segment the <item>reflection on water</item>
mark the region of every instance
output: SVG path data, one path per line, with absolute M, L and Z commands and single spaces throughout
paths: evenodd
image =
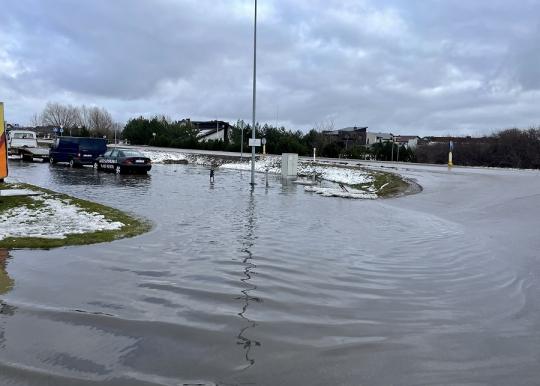
M 13 288 L 14 282 L 7 272 L 7 263 L 10 256 L 8 250 L 4 249 L 0 249 L 0 295 L 3 295 L 7 293 Z M 11 306 L 6 303 L 0 297 L 0 348 L 4 346 L 5 337 L 2 318 L 6 316 L 10 316 L 14 314 L 15 308 Z
M 120 174 L 98 171 L 90 167 L 72 168 L 62 165 L 49 165 L 50 175 L 53 184 L 58 184 L 66 186 L 73 185 L 77 185 L 96 186 L 113 183 L 121 186 L 141 188 L 147 188 L 152 179 L 150 174 L 135 175 L 133 174 Z
M 156 164 L 149 176 L 126 176 L 58 166 L 31 164 L 10 169 L 11 177 L 75 196 L 94 200 L 146 217 L 156 225 L 149 234 L 110 243 L 42 251 L 16 250 L 1 260 L 0 281 L 3 303 L 0 315 L 0 385 L 140 386 L 193 384 L 208 385 L 298 385 L 537 384 L 539 379 L 538 290 L 529 284 L 534 275 L 524 276 L 513 268 L 520 263 L 517 252 L 512 259 L 501 258 L 496 241 L 479 231 L 472 234 L 461 223 L 421 210 L 432 195 L 426 194 L 398 200 L 351 201 L 308 195 L 300 188 L 273 181 L 266 188 L 264 175 L 256 175 L 258 185 L 249 192 L 249 173 L 222 170 L 210 187 L 206 167 Z
M 13 287 L 14 282 L 7 272 L 7 263 L 10 256 L 8 249 L 0 249 L 0 296 L 10 291 Z
M 253 329 L 257 326 L 256 322 L 250 319 L 247 315 L 248 308 L 251 302 L 263 302 L 259 297 L 251 296 L 250 293 L 258 288 L 252 281 L 252 276 L 256 274 L 254 270 L 256 266 L 253 261 L 253 254 L 252 249 L 257 238 L 255 234 L 256 221 L 255 206 L 255 198 L 253 192 L 249 197 L 249 202 L 245 218 L 246 223 L 244 227 L 245 233 L 241 240 L 242 247 L 241 252 L 244 256 L 242 262 L 244 269 L 243 273 L 244 277 L 240 281 L 247 287 L 241 291 L 242 295 L 236 299 L 242 300 L 242 311 L 238 314 L 246 323 L 244 327 L 239 331 L 237 344 L 241 345 L 245 351 L 245 357 L 247 364 L 244 369 L 251 367 L 255 362 L 255 358 L 251 351 L 255 347 L 262 345 L 259 341 L 249 338 L 248 330 Z

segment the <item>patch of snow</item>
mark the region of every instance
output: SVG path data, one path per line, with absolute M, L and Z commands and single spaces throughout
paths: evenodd
M 276 174 L 281 174 L 281 158 L 275 157 L 270 156 L 263 159 L 256 160 L 255 165 L 255 171 L 261 173 L 265 173 L 267 169 L 269 173 Z M 242 170 L 251 170 L 251 161 L 245 161 L 243 162 L 236 162 L 224 163 L 219 167 L 225 169 Z
M 300 163 L 298 171 L 300 175 L 305 175 L 307 176 L 315 174 L 320 178 L 325 180 L 348 185 L 364 184 L 373 182 L 373 178 L 366 172 L 364 170 L 358 169 L 329 166 L 314 165 L 306 163 Z
M 348 168 L 320 165 L 314 165 L 308 162 L 299 161 L 298 170 L 298 176 L 312 176 L 314 173 L 318 178 L 330 181 L 350 185 L 372 183 L 373 179 L 368 173 L 360 169 Z M 255 162 L 255 172 L 264 172 L 268 169 L 269 173 L 281 174 L 281 157 L 268 157 Z M 248 162 L 233 162 L 224 164 L 219 167 L 226 169 L 250 170 L 252 165 Z
M 39 195 L 42 193 L 26 189 L 2 189 L 4 190 L 0 190 L 0 196 L 6 197 L 9 196 L 34 196 Z
M 367 172 L 361 169 L 315 164 L 301 160 L 298 165 L 298 175 L 310 177 L 315 174 L 317 178 L 329 181 L 349 185 L 364 184 L 373 183 L 373 178 Z M 169 161 L 186 160 L 192 164 L 207 166 L 218 166 L 223 169 L 238 170 L 243 170 L 247 171 L 251 170 L 251 164 L 249 160 L 243 161 L 225 161 L 215 157 L 205 155 L 197 154 L 148 150 L 142 152 L 155 163 L 162 163 Z M 281 156 L 267 156 L 264 158 L 259 158 L 255 163 L 255 172 L 264 173 L 268 170 L 269 173 L 277 174 L 281 173 Z
M 106 230 L 117 230 L 125 225 L 120 222 L 115 222 L 108 220 L 102 215 L 98 213 L 84 211 L 77 206 L 63 200 L 43 196 L 41 197 L 31 197 L 36 201 L 37 207 L 33 208 L 22 206 L 10 209 L 0 214 L 0 240 L 10 237 L 29 237 L 62 239 L 71 234 L 80 234 Z
M 345 191 L 341 189 L 333 188 L 327 188 L 307 186 L 303 188 L 307 192 L 312 192 L 327 197 L 336 197 L 356 199 L 376 199 L 377 195 L 373 193 L 361 191 L 359 190 L 349 189 L 349 191 Z
M 142 151 L 143 155 L 151 159 L 152 163 L 163 163 L 166 161 L 182 161 L 187 160 L 186 154 L 176 152 L 154 151 Z

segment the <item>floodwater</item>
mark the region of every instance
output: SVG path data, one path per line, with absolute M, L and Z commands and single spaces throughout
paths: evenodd
M 138 237 L 104 244 L 39 251 L 18 250 L 0 253 L 0 385 L 493 385 L 540 385 L 540 176 L 539 172 L 400 166 L 404 175 L 415 179 L 425 188 L 422 193 L 396 199 L 365 201 L 321 197 L 303 192 L 302 187 L 282 186 L 278 179 L 270 179 L 267 189 L 260 174 L 254 192 L 250 192 L 248 173 L 218 170 L 214 186 L 209 184 L 208 170 L 197 166 L 155 165 L 149 176 L 121 176 L 49 165 L 11 163 L 10 171 L 13 178 L 123 209 L 153 221 L 153 231 Z

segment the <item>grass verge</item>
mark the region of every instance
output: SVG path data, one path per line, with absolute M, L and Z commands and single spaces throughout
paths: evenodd
M 395 197 L 403 194 L 409 189 L 409 184 L 402 178 L 396 174 L 385 172 L 366 170 L 366 171 L 372 178 L 374 182 L 352 185 L 353 188 L 366 191 L 374 188 L 378 197 L 385 198 Z
M 124 225 L 120 228 L 115 230 L 107 230 L 78 234 L 68 234 L 63 238 L 19 237 L 11 237 L 0 240 L 0 248 L 15 249 L 21 249 L 25 248 L 36 249 L 46 249 L 74 245 L 82 245 L 106 242 L 136 236 L 151 230 L 151 222 L 130 215 L 117 209 L 89 201 L 76 198 L 32 185 L 20 183 L 12 184 L 4 183 L 0 185 L 0 189 L 26 189 L 42 193 L 47 195 L 47 197 L 57 199 L 75 205 L 83 211 L 102 214 L 108 221 L 120 222 Z M 29 197 L 19 196 L 14 197 L 4 196 L 0 198 L 0 213 L 2 213 L 16 207 L 25 206 L 30 209 L 38 208 L 40 204 Z

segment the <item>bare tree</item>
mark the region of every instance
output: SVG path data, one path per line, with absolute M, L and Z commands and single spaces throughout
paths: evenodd
M 330 118 L 323 121 L 318 122 L 314 125 L 314 129 L 318 132 L 330 131 L 334 131 L 335 129 L 335 124 L 333 119 Z
M 58 127 L 62 127 L 69 130 L 70 135 L 87 135 L 112 138 L 114 135 L 115 124 L 110 113 L 106 109 L 97 107 L 88 107 L 84 105 L 80 107 L 75 107 L 71 105 L 63 105 L 59 103 L 53 103 L 49 102 L 40 115 L 34 114 L 32 120 L 32 124 L 36 125 L 49 125 Z
M 79 121 L 79 112 L 78 108 L 71 105 L 64 105 L 57 103 L 53 103 L 49 102 L 46 106 L 41 115 L 40 120 L 43 125 L 48 125 L 61 127 L 68 128 L 72 128 L 76 127 Z
M 105 136 L 110 137 L 112 132 L 114 122 L 113 121 L 111 115 L 108 111 L 103 108 L 94 107 L 89 109 L 88 120 L 89 118 L 89 123 L 88 127 L 92 133 L 98 136 Z
M 30 121 L 31 126 L 36 127 L 41 125 L 41 117 L 36 113 L 34 113 L 31 118 Z

